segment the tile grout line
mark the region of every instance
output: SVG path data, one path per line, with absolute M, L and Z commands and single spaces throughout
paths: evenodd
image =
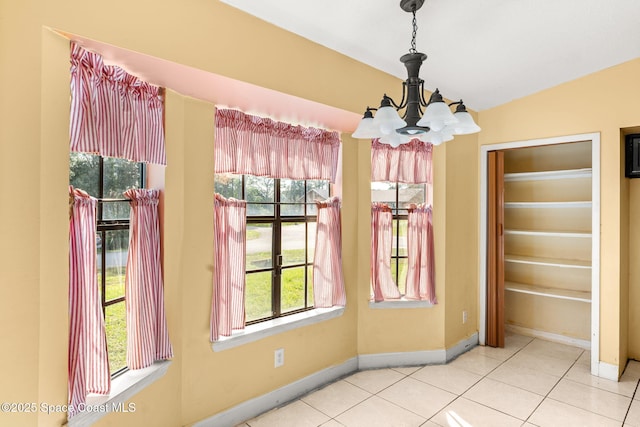
M 619 420 L 609 417 L 609 416 L 594 412 L 590 409 L 586 409 L 578 406 L 549 397 L 549 395 L 555 388 L 566 376 L 569 372 L 578 362 L 578 361 L 582 354 L 574 362 L 560 378 L 548 393 L 544 397 L 541 402 L 527 419 L 525 422 L 529 422 L 529 419 L 542 403 L 547 399 L 553 400 L 568 406 L 575 408 L 618 422 Z M 614 394 L 619 396 L 626 397 L 624 395 L 604 389 L 585 384 L 566 378 L 567 381 L 581 385 L 599 390 L 604 392 Z M 633 401 L 633 396 L 631 399 L 631 404 Z M 636 389 L 637 391 L 638 385 L 637 383 Z M 630 406 L 627 411 L 628 414 Z M 583 350 L 583 354 L 584 352 L 587 350 Z M 633 395 L 635 396 L 635 390 Z M 624 420 L 622 422 L 624 425 Z
M 345 410 L 341 412 L 334 417 L 330 417 L 330 420 L 333 420 L 341 424 L 340 422 L 335 419 L 337 417 L 345 413 L 350 410 L 375 396 L 403 409 L 408 410 L 399 406 L 394 403 L 389 401 L 378 395 L 381 392 L 385 390 L 403 380 L 409 377 L 411 375 L 404 374 L 392 368 L 382 368 L 384 369 L 388 369 L 403 375 L 403 378 L 400 379 L 383 388 L 375 393 L 371 393 L 371 392 L 361 387 L 346 380 L 346 376 L 344 380 L 348 383 L 366 392 L 370 393 L 370 396 Z M 313 408 L 321 412 L 323 412 L 315 408 Z
M 640 384 L 640 379 L 638 379 L 636 385 L 633 395 L 632 395 L 630 403 L 625 414 L 625 416 L 623 420 L 623 425 L 625 423 L 629 413 L 634 400 L 636 394 L 638 389 L 638 385 Z
M 468 391 L 493 372 L 521 351 L 531 343 L 535 338 L 522 347 L 521 347 L 515 352 L 506 359 L 502 360 L 495 368 L 485 374 L 481 376 L 481 378 L 459 394 L 451 401 L 445 407 L 449 406 L 460 398 Z M 473 402 L 509 416 L 518 419 L 514 416 L 490 407 L 481 403 L 470 400 Z M 431 417 L 426 420 L 431 421 L 440 411 L 439 411 Z M 462 368 L 456 368 L 462 370 L 476 374 L 477 373 L 466 370 Z M 490 358 L 490 356 L 484 356 Z
M 536 407 L 534 409 L 524 422 L 528 423 L 531 417 L 545 401 L 547 398 L 551 399 L 549 396 L 551 393 L 568 373 L 576 364 L 580 358 L 586 352 L 583 349 L 582 352 L 575 360 L 572 364 L 551 388 Z

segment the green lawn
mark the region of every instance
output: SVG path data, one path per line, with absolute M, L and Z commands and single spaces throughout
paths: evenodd
M 108 306 L 105 313 L 105 324 L 110 371 L 113 373 L 126 366 L 126 309 L 125 302 L 123 301 L 118 303 Z M 125 281 L 125 277 L 123 269 L 108 269 L 106 277 L 106 299 L 107 301 L 124 295 Z
M 264 272 L 262 273 L 251 273 L 246 275 L 246 293 L 245 308 L 247 321 L 255 320 L 261 318 L 266 317 L 271 315 L 271 272 Z M 304 267 L 297 267 L 283 270 L 281 284 L 281 311 L 285 312 L 299 309 L 304 307 Z M 309 305 L 313 305 L 312 276 L 313 267 L 308 266 L 308 285 Z
M 247 322 L 271 315 L 271 271 L 262 273 L 250 273 L 246 275 L 246 299 L 245 306 Z M 290 311 L 304 307 L 304 267 L 283 269 L 281 284 L 281 308 L 283 312 Z M 270 251 L 252 254 L 247 254 L 246 260 L 247 264 L 247 270 L 269 268 L 272 264 Z M 304 263 L 305 253 L 304 249 L 283 250 L 283 265 Z M 308 267 L 309 304 L 312 305 L 312 267 Z
M 124 301 L 107 307 L 105 322 L 110 371 L 114 372 L 126 366 L 126 307 Z M 246 274 L 246 298 L 245 307 L 247 321 L 263 318 L 271 315 L 271 272 Z M 281 302 L 283 312 L 291 311 L 304 307 L 304 267 L 283 269 Z M 106 288 L 106 301 L 124 295 L 125 283 L 124 270 L 110 269 L 107 271 Z M 259 253 L 247 255 L 247 268 L 264 268 L 270 266 L 270 252 Z M 304 249 L 284 251 L 283 256 L 285 263 L 302 263 L 304 259 Z M 313 305 L 312 277 L 313 266 L 308 266 L 308 295 L 309 305 Z

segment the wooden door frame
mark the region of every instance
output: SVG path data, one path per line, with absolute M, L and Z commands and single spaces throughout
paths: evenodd
M 479 249 L 480 259 L 479 284 L 479 343 L 484 346 L 486 341 L 487 291 L 487 247 L 488 231 L 487 226 L 488 174 L 488 152 L 518 148 L 576 142 L 591 141 L 592 145 L 592 264 L 591 291 L 591 375 L 600 376 L 600 362 L 599 358 L 600 338 L 600 133 L 588 133 L 558 137 L 528 140 L 489 145 L 481 145 L 480 150 L 480 230 Z
M 485 322 L 485 344 L 494 347 L 504 348 L 505 321 L 504 316 L 504 190 L 504 150 L 492 150 L 487 152 L 488 171 L 487 176 L 487 240 L 487 285 L 486 289 L 487 315 Z

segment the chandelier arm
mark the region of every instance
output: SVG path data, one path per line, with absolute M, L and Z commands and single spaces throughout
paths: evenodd
M 393 98 L 387 96 L 388 99 L 393 107 L 397 110 L 404 108 L 403 102 L 405 102 L 404 87 L 403 88 L 403 95 L 402 102 L 399 104 L 396 103 L 393 99 Z
M 393 104 L 397 110 L 399 110 L 406 107 L 407 103 L 407 96 L 408 90 L 406 81 L 403 81 L 402 98 L 399 104 L 400 105 Z
M 421 80 L 420 84 L 419 93 L 420 96 L 419 97 L 420 105 L 424 107 L 425 107 L 429 104 L 428 103 L 425 98 L 424 93 L 424 80 Z

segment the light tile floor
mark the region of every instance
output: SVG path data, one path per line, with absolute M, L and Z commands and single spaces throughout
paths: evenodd
M 590 352 L 578 348 L 513 334 L 507 334 L 505 348 L 476 347 L 447 364 L 362 371 L 328 385 L 282 407 L 273 410 L 247 421 L 239 426 L 261 427 L 344 426 L 351 427 L 434 426 L 451 427 L 550 426 L 554 427 L 589 426 L 619 426 L 640 427 L 640 393 L 636 394 L 640 375 L 640 362 L 630 361 L 619 382 L 612 381 L 590 376 Z

